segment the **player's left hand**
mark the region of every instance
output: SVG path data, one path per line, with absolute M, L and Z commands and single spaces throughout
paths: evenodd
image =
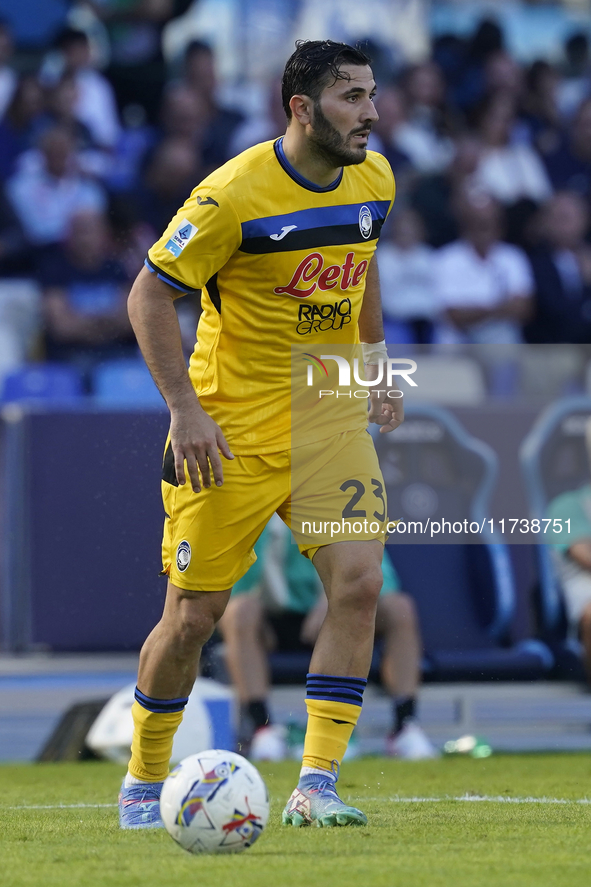
M 404 406 L 402 392 L 397 389 L 386 389 L 386 382 L 376 384 L 376 389 L 370 389 L 369 411 L 368 420 L 380 426 L 380 434 L 395 430 L 404 420 Z M 366 368 L 367 378 L 375 377 L 378 372 L 378 366 L 368 365 Z

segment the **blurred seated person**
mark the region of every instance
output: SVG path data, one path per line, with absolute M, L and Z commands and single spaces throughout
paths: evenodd
M 4 188 L 0 187 L 0 279 L 11 277 L 32 277 L 33 264 L 31 260 L 30 252 L 24 232 L 16 214 L 11 204 L 4 193 Z
M 50 87 L 46 91 L 46 109 L 37 122 L 38 141 L 43 132 L 58 127 L 69 132 L 72 137 L 78 170 L 87 175 L 99 177 L 108 173 L 111 161 L 111 154 L 96 143 L 93 134 L 87 125 L 80 120 L 76 113 L 79 87 L 73 74 L 66 73 Z
M 102 21 L 107 32 L 110 55 L 110 63 L 105 75 L 115 92 L 120 112 L 128 105 L 140 104 L 144 109 L 149 123 L 153 124 L 156 119 L 166 76 L 166 66 L 162 51 L 163 31 L 172 18 L 183 15 L 191 4 L 191 0 L 87 0 L 87 4 Z
M 186 48 L 184 60 L 183 82 L 199 100 L 201 119 L 204 131 L 202 145 L 203 162 L 206 169 L 214 169 L 226 162 L 232 156 L 231 151 L 232 138 L 236 130 L 244 120 L 244 115 L 233 109 L 224 106 L 219 100 L 214 51 L 205 41 L 193 40 Z M 283 120 L 283 131 L 286 124 Z
M 524 73 L 520 64 L 507 49 L 501 46 L 487 56 L 484 67 L 484 96 L 502 95 L 511 99 L 516 102 L 520 101 L 524 93 Z
M 569 119 L 573 117 L 581 103 L 589 96 L 591 89 L 591 62 L 589 50 L 589 35 L 584 31 L 579 31 L 569 36 L 564 44 L 564 62 L 562 70 L 563 79 L 560 85 L 558 100 L 561 113 L 565 118 Z
M 563 532 L 555 535 L 556 543 L 552 546 L 554 558 L 562 591 L 565 609 L 571 635 L 580 640 L 583 646 L 584 662 L 588 680 L 591 684 L 591 484 L 586 484 L 581 488 L 563 493 L 550 502 L 547 513 L 548 518 L 562 521 Z M 591 462 L 591 421 L 588 421 L 585 430 L 587 450 Z M 566 521 L 570 521 L 570 532 L 567 531 Z
M 126 302 L 130 287 L 130 281 L 122 267 L 112 259 L 111 235 L 105 214 L 91 210 L 84 210 L 72 215 L 64 244 L 42 253 L 39 261 L 38 278 L 43 290 L 46 358 L 50 360 L 74 362 L 88 376 L 98 362 L 109 359 L 136 356 L 137 348 L 127 313 Z
M 540 147 L 549 178 L 555 190 L 572 190 L 588 200 L 591 196 L 591 99 L 587 99 L 580 106 L 567 132 L 563 134 L 558 144 L 552 150 L 545 150 Z
M 277 138 L 285 132 L 285 112 L 283 108 L 281 90 L 281 78 L 277 78 L 269 85 L 265 106 L 261 113 L 256 114 L 242 122 L 234 131 L 230 142 L 229 151 L 230 156 L 235 156 L 248 148 L 265 141 Z
M 75 87 L 74 115 L 90 132 L 93 143 L 104 148 L 113 148 L 119 136 L 120 127 L 113 88 L 107 78 L 95 68 L 90 40 L 85 32 L 68 27 L 58 35 L 56 42 L 57 53 L 46 59 L 40 74 L 43 83 L 52 88 L 65 76 L 72 77 Z
M 589 212 L 587 204 L 577 193 L 562 191 L 555 194 L 542 210 L 540 223 L 542 242 L 529 256 L 534 278 L 534 296 L 533 315 L 524 328 L 524 338 L 529 343 L 591 343 L 591 248 L 585 238 L 589 230 Z
M 453 144 L 452 137 L 456 131 L 458 122 L 445 99 L 445 85 L 441 71 L 438 65 L 431 60 L 410 66 L 401 79 L 401 85 L 406 101 L 406 119 L 396 130 L 396 146 L 409 157 L 414 168 L 423 173 L 437 172 L 445 168 L 453 158 Z
M 289 530 L 276 515 L 267 526 L 255 547 L 258 559 L 243 578 L 236 583 L 220 626 L 225 641 L 227 666 L 241 706 L 241 729 L 245 745 L 249 744 L 252 759 L 280 760 L 286 756 L 285 727 L 272 723 L 269 708 L 270 681 L 267 654 L 275 645 L 285 652 L 303 652 L 310 655 L 321 629 L 327 609 L 327 601 L 315 568 L 292 541 Z M 384 583 L 378 605 L 376 629 L 385 642 L 380 668 L 383 687 L 392 699 L 392 729 L 386 740 L 386 754 L 408 759 L 432 758 L 439 755 L 416 721 L 416 698 L 420 677 L 420 637 L 414 605 L 410 597 L 400 591 L 397 577 L 386 553 L 383 562 Z
M 40 329 L 40 297 L 39 288 L 33 276 L 33 264 L 31 260 L 30 250 L 21 227 L 12 207 L 4 194 L 4 190 L 0 186 L 0 386 L 3 375 L 23 364 L 32 354 L 34 347 L 38 342 L 38 336 Z
M 21 167 L 6 183 L 6 193 L 19 219 L 29 242 L 37 246 L 45 246 L 63 241 L 68 233 L 73 216 L 81 210 L 103 211 L 106 204 L 106 196 L 100 185 L 91 178 L 80 173 L 74 147 L 74 140 L 68 129 L 58 126 L 45 131 L 40 137 L 38 150 L 29 152 Z
M 459 232 L 457 221 L 453 208 L 453 195 L 472 182 L 481 157 L 481 143 L 474 135 L 463 134 L 455 142 L 453 159 L 445 171 L 427 176 L 421 176 L 411 188 L 409 196 L 409 203 L 420 215 L 426 228 L 426 241 L 433 247 L 441 247 L 457 239 Z
M 511 205 L 523 198 L 529 198 L 537 202 L 542 202 L 549 198 L 552 192 L 552 187 L 542 161 L 536 152 L 530 145 L 512 141 L 512 134 L 517 122 L 515 99 L 500 92 L 489 97 L 477 112 L 477 129 L 482 145 L 482 154 L 475 176 L 476 182 L 496 200 L 506 205 Z
M 420 216 L 414 209 L 406 208 L 396 213 L 390 224 L 390 236 L 382 239 L 376 254 L 380 278 L 385 337 L 387 343 L 413 343 L 426 344 L 432 341 L 433 321 L 438 312 L 438 303 L 435 295 L 434 264 L 434 249 L 425 243 L 425 229 Z
M 523 250 L 502 241 L 503 227 L 502 210 L 498 203 L 482 192 L 466 189 L 456 196 L 455 205 L 460 231 L 459 239 L 441 249 L 436 258 L 434 270 L 437 296 L 441 311 L 445 312 L 445 318 L 436 332 L 436 341 L 449 343 L 512 344 L 522 341 L 521 326 L 530 314 L 533 283 L 530 267 Z
M 38 133 L 37 125 L 44 108 L 44 98 L 42 89 L 36 77 L 31 75 L 21 77 L 17 83 L 6 111 L 0 123 L 0 180 L 4 181 L 15 172 L 20 158 L 23 154 L 34 146 L 36 137 Z
M 11 31 L 9 25 L 4 20 L 0 19 L 0 119 L 2 118 L 12 98 L 17 85 L 18 79 L 16 72 L 11 63 L 14 48 Z
M 529 67 L 526 74 L 526 91 L 521 104 L 520 122 L 524 128 L 530 143 L 540 152 L 544 153 L 554 149 L 559 143 L 562 137 L 563 123 L 558 104 L 558 92 L 560 81 L 559 71 L 551 64 L 542 60 L 537 60 Z
M 131 170 L 133 185 L 141 189 L 145 174 L 160 146 L 173 140 L 177 142 L 182 141 L 193 153 L 195 162 L 199 164 L 201 178 L 206 174 L 202 166 L 202 146 L 206 129 L 206 121 L 205 100 L 181 82 L 173 82 L 166 87 L 160 109 L 158 127 L 143 127 L 144 139 L 135 145 L 132 163 L 136 170 Z
M 373 123 L 369 139 L 369 147 L 386 157 L 395 175 L 408 172 L 412 165 L 409 155 L 399 148 L 397 141 L 397 136 L 400 129 L 406 121 L 406 99 L 402 90 L 393 83 L 379 90 L 376 96 L 375 105 L 380 118 Z
M 504 49 L 504 35 L 499 23 L 492 19 L 483 18 L 477 25 L 472 35 L 465 40 L 454 34 L 445 34 L 435 40 L 433 45 L 434 55 L 445 74 L 449 95 L 454 105 L 464 112 L 480 102 L 490 87 L 492 78 L 487 68 L 487 63 L 490 58 Z
M 74 141 L 77 152 L 94 146 L 93 137 L 89 128 L 77 118 L 75 111 L 77 96 L 77 86 L 74 77 L 70 74 L 65 74 L 45 90 L 45 109 L 37 124 L 37 133 L 59 126 L 69 131 Z
M 179 137 L 171 137 L 160 142 L 153 152 L 146 168 L 140 185 L 129 195 L 135 208 L 137 218 L 152 228 L 154 240 L 168 225 L 171 219 L 189 196 L 196 184 L 202 177 L 198 162 L 198 157 L 190 142 Z

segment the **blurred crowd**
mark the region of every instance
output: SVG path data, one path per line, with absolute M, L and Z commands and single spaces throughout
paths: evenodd
M 377 46 L 378 113 L 370 146 L 388 157 L 397 179 L 398 198 L 378 250 L 387 341 L 401 343 L 583 343 L 591 341 L 591 56 L 587 34 L 575 32 L 565 43 L 560 64 L 541 59 L 524 67 L 509 52 L 500 26 L 485 19 L 468 38 L 447 34 L 434 40 L 430 59 L 411 65 L 387 64 L 388 48 Z M 172 71 L 163 61 L 162 27 L 176 5 L 168 0 L 153 0 L 121 25 L 108 2 L 97 3 L 111 41 L 109 68 L 100 71 L 91 40 L 84 31 L 67 27 L 33 66 L 20 64 L 8 25 L 0 22 L 0 377 L 25 360 L 71 360 L 88 376 L 99 361 L 138 353 L 125 311 L 126 296 L 148 249 L 201 178 L 249 145 L 281 135 L 285 128 L 278 81 L 269 85 L 267 103 L 255 113 L 220 103 L 214 52 L 206 42 L 191 41 Z M 180 317 L 187 350 L 191 351 L 199 306 L 182 299 Z

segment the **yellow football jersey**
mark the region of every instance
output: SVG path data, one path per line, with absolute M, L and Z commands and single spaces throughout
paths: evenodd
M 196 346 L 190 362 L 190 377 L 205 410 L 219 424 L 234 453 L 244 455 L 276 452 L 290 448 L 290 345 L 343 344 L 360 342 L 357 325 L 365 286 L 365 275 L 383 224 L 393 203 L 395 187 L 391 169 L 385 157 L 370 151 L 362 164 L 345 167 L 330 186 L 322 188 L 305 179 L 287 162 L 280 139 L 255 146 L 226 163 L 197 186 L 148 255 L 146 265 L 164 281 L 184 292 L 202 290 L 203 312 L 199 322 Z

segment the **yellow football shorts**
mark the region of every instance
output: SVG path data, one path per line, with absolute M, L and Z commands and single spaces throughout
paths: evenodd
M 379 540 L 384 544 L 387 512 L 384 484 L 373 442 L 367 430 L 348 432 L 287 451 L 257 456 L 235 456 L 233 460 L 223 460 L 224 482 L 221 487 L 212 486 L 195 493 L 189 483 L 179 487 L 176 480 L 172 452 L 168 441 L 164 457 L 162 490 L 165 519 L 162 549 L 163 571 L 175 586 L 193 591 L 219 591 L 228 589 L 245 574 L 256 559 L 254 546 L 273 513 L 277 512 L 291 529 L 301 552 L 312 559 L 319 547 L 333 542 Z

